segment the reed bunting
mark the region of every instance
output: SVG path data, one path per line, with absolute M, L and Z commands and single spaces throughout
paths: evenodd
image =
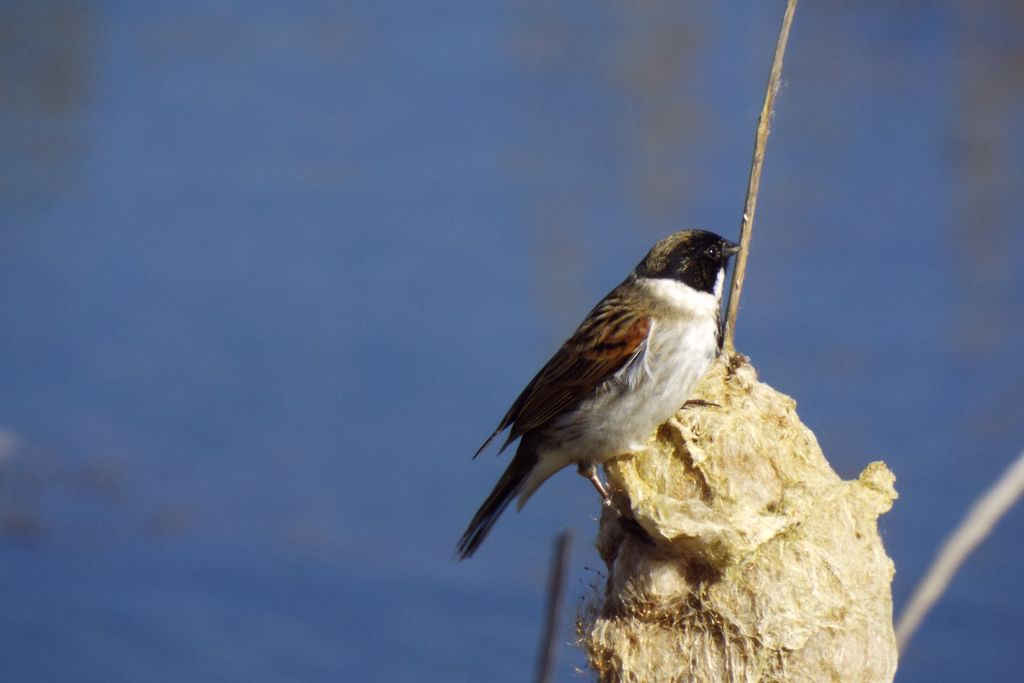
M 543 482 L 563 468 L 575 463 L 580 474 L 588 478 L 607 502 L 610 496 L 597 474 L 596 465 L 623 454 L 641 449 L 653 430 L 680 409 L 719 352 L 721 344 L 720 306 L 727 263 L 740 247 L 713 233 L 697 229 L 676 232 L 658 242 L 625 280 L 598 303 L 573 334 L 524 389 L 474 458 L 507 428 L 511 430 L 501 450 L 520 438 L 515 456 L 470 523 L 458 544 L 459 557 L 465 559 L 475 552 L 511 500 L 517 496 L 520 509 Z

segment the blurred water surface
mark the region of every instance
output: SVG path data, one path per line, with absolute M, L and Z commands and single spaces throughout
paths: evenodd
M 519 516 L 509 514 L 472 562 L 453 562 L 454 542 L 506 461 L 469 457 L 531 375 L 597 299 L 621 279 L 657 238 L 684 226 L 701 226 L 736 235 L 753 131 L 783 3 L 355 2 L 342 3 L 7 2 L 0 9 L 0 565 L 0 670 L 5 681 L 521 681 L 532 673 L 551 541 L 565 525 L 577 530 L 558 680 L 577 680 L 582 658 L 569 645 L 576 598 L 601 579 L 590 541 L 598 508 L 590 487 L 570 473 L 552 479 Z M 839 474 L 849 479 L 874 458 L 887 460 L 902 497 L 882 522 L 901 605 L 947 530 L 1024 444 L 1024 364 L 1020 362 L 1024 180 L 1024 9 L 1004 2 L 806 3 L 798 11 L 765 174 L 737 341 L 768 383 L 793 396 Z M 900 663 L 899 681 L 1013 680 L 1024 639 L 1024 514 L 1015 509 L 967 565 Z

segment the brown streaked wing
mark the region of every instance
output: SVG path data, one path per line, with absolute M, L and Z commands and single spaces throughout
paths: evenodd
M 623 298 L 615 290 L 603 300 L 525 388 L 504 417 L 499 426 L 480 448 L 474 457 L 484 450 L 498 434 L 511 425 L 511 430 L 502 450 L 524 433 L 542 426 L 561 413 L 573 407 L 593 392 L 599 385 L 619 371 L 641 348 L 647 338 L 651 324 L 649 317 L 624 304 Z

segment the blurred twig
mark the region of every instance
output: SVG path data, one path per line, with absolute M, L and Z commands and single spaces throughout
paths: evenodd
M 724 337 L 724 349 L 728 352 L 734 352 L 735 323 L 744 279 L 759 186 L 774 103 L 780 84 L 784 55 L 797 0 L 788 0 L 787 6 L 778 38 L 770 75 L 756 132 L 753 157 L 741 227 L 740 241 L 741 249 L 737 257 L 731 284 L 727 309 Z
M 558 644 L 558 618 L 562 600 L 563 587 L 569 556 L 572 533 L 567 529 L 557 537 L 549 578 L 546 608 L 545 626 L 540 647 L 540 653 L 537 670 L 536 683 L 549 683 L 553 667 Z
M 896 635 L 899 651 L 903 651 L 923 619 L 945 591 L 954 575 L 967 557 L 990 533 L 998 521 L 1024 492 L 1024 451 L 1008 469 L 994 485 L 978 498 L 958 527 L 944 543 L 925 576 L 915 589 L 907 606 L 901 614 L 896 627 Z

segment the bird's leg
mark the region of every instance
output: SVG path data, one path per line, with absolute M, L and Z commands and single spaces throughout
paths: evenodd
M 578 474 L 588 479 L 603 498 L 603 503 L 616 514 L 620 525 L 626 532 L 634 535 L 649 544 L 654 544 L 649 535 L 635 519 L 628 517 L 616 507 L 609 492 L 597 474 L 597 468 L 593 462 L 578 462 Z
M 578 473 L 582 476 L 588 479 L 603 499 L 603 504 L 611 509 L 620 519 L 624 519 L 624 515 L 615 505 L 611 495 L 604 483 L 601 480 L 598 474 L 596 466 L 592 461 L 580 461 L 578 464 Z
M 598 475 L 596 467 L 593 462 L 583 461 L 578 462 L 578 473 L 585 478 L 589 480 L 603 499 L 605 503 L 610 505 L 611 501 L 611 496 Z

